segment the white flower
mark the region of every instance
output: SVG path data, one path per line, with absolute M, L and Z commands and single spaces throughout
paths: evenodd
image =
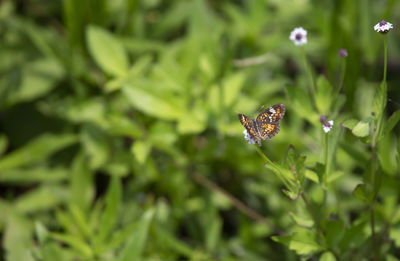
M 299 28 L 295 28 L 290 34 L 290 35 L 289 39 L 293 41 L 296 46 L 301 46 L 306 44 L 307 42 L 307 31 L 301 27 L 297 27 Z
M 393 27 L 394 26 L 390 23 L 385 21 L 386 20 L 381 20 L 379 23 L 374 26 L 374 30 L 383 34 L 385 34 L 390 31 Z
M 248 130 L 244 130 L 243 133 L 245 135 L 244 139 L 245 137 L 245 140 L 247 140 L 249 144 L 255 144 L 256 141 L 251 137 L 247 131 Z
M 331 130 L 334 123 L 334 121 L 332 120 L 325 122 L 322 127 L 323 127 L 324 132 L 327 133 Z

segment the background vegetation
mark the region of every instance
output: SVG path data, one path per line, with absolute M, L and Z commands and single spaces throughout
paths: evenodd
M 399 1 L 345 0 L 252 0 L 221 1 L 191 0 L 63 0 L 2 0 L 0 7 L 0 261 L 56 260 L 297 260 L 301 259 L 322 260 L 400 260 L 399 161 L 399 115 L 400 5 Z M 279 135 L 264 143 L 260 150 L 243 139 L 243 127 L 237 119 L 237 113 L 255 116 L 261 106 L 267 106 L 284 102 L 286 110 Z M 303 47 L 318 91 L 310 98 L 307 93 L 310 83 L 301 50 L 289 40 L 290 31 L 300 25 L 308 31 L 308 44 Z M 387 94 L 381 81 L 384 67 L 383 36 L 372 29 L 383 18 L 395 25 L 387 35 L 388 53 Z M 318 119 L 324 115 L 335 122 L 332 131 L 326 136 Z M 291 190 L 281 182 L 287 173 L 296 186 Z M 344 74 L 343 89 L 338 97 L 332 96 Z M 349 55 L 345 60 L 337 55 L 339 48 L 346 48 Z M 371 181 L 371 174 L 377 172 L 377 182 Z M 374 130 L 375 122 L 384 127 Z M 340 70 L 346 61 L 345 74 Z

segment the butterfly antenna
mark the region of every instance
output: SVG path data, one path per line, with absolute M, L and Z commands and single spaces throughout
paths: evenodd
M 259 109 L 258 108 L 257 112 L 260 113 L 264 110 L 265 106 L 263 105 L 261 105 Z

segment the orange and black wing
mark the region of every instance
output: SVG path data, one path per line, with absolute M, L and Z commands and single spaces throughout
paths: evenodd
M 280 126 L 279 123 L 275 124 L 267 123 L 261 123 L 258 127 L 260 137 L 264 140 L 269 139 L 270 139 L 276 135 L 279 131 L 280 130 Z
M 241 123 L 246 129 L 249 134 L 253 139 L 258 141 L 259 139 L 255 130 L 252 122 L 246 115 L 242 114 L 238 114 L 238 117 Z
M 258 115 L 256 121 L 258 125 L 259 126 L 260 126 L 264 123 L 277 124 L 283 117 L 285 113 L 285 108 L 284 104 L 277 104 L 268 108 Z

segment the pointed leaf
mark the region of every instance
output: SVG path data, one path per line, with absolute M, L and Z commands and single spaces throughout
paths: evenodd
M 347 119 L 349 120 L 345 120 L 342 124 L 342 126 L 347 128 L 351 130 L 352 129 L 357 125 L 358 121 L 359 120 L 353 119 Z
M 153 93 L 149 91 L 139 88 L 137 88 L 129 84 L 125 84 L 122 89 L 129 102 L 137 109 L 149 115 L 164 119 L 177 119 L 183 114 L 183 109 L 179 105 L 174 103 L 172 99 L 168 99 L 160 97 Z
M 106 203 L 104 211 L 101 217 L 100 229 L 98 237 L 96 239 L 98 243 L 103 243 L 110 234 L 114 227 L 116 223 L 119 209 L 121 204 L 122 190 L 120 178 L 117 176 L 113 176 L 109 185 L 106 197 Z
M 376 117 L 380 117 L 380 116 L 383 112 L 386 106 L 387 100 L 387 87 L 385 82 L 382 82 L 375 94 L 373 101 L 373 109 L 376 115 Z
M 129 237 L 125 246 L 122 250 L 119 261 L 142 260 L 142 253 L 144 250 L 146 240 L 148 236 L 150 224 L 153 218 L 154 210 L 152 209 L 147 211 L 146 211 L 140 221 L 140 224 L 134 232 Z
M 137 161 L 141 164 L 143 164 L 146 160 L 151 150 L 151 143 L 147 140 L 138 140 L 132 145 L 131 150 Z
M 110 33 L 102 28 L 93 25 L 89 26 L 86 32 L 86 38 L 88 46 L 90 53 L 96 62 L 103 71 L 111 75 L 116 76 L 124 76 L 127 74 L 129 66 L 128 59 L 126 52 L 121 42 Z
M 398 110 L 394 112 L 390 117 L 387 122 L 386 134 L 387 133 L 389 133 L 396 125 L 400 119 L 400 110 Z
M 319 251 L 323 248 L 317 243 L 314 233 L 310 231 L 306 230 L 302 230 L 300 231 L 295 233 L 290 241 L 289 245 L 289 249 L 296 251 L 297 254 L 301 255 L 305 255 L 314 253 Z
M 369 202 L 367 194 L 367 186 L 364 184 L 358 184 L 355 189 L 354 188 L 353 194 L 356 198 L 366 202 Z
M 369 135 L 370 127 L 370 119 L 365 119 L 361 121 L 357 123 L 357 124 L 352 130 L 352 132 L 355 136 L 360 137 L 365 137 Z
M 43 134 L 43 135 L 33 140 L 23 147 L 7 155 L 0 160 L 0 170 L 10 169 L 23 166 L 42 160 L 46 158 L 55 152 L 76 142 L 77 140 L 76 136 L 68 134 L 63 135 Z

